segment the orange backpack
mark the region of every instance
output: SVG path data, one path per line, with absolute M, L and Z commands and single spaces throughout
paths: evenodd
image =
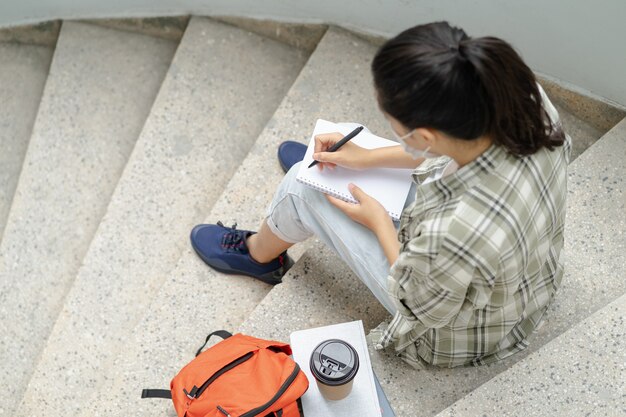
M 143 390 L 142 398 L 172 398 L 178 417 L 268 417 L 302 417 L 300 398 L 308 388 L 308 381 L 306 376 L 292 359 L 290 346 L 284 343 L 259 339 L 241 334 L 232 335 L 225 331 L 217 331 L 210 334 L 203 345 L 196 354 L 196 358 L 179 371 L 170 384 L 170 390 Z M 201 351 L 214 334 L 225 339 L 203 352 Z

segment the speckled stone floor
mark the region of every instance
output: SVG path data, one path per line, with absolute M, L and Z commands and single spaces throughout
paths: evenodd
M 199 327 L 186 318 L 191 313 L 208 326 L 240 328 L 256 336 L 288 340 L 289 331 L 361 318 L 369 330 L 388 315 L 344 264 L 314 240 L 292 252 L 298 261 L 281 286 L 272 287 L 241 277 L 224 277 L 206 268 L 187 247 L 187 231 L 197 222 L 238 221 L 243 228 L 255 228 L 281 176 L 275 157 L 277 143 L 285 139 L 306 141 L 316 118 L 360 122 L 383 136 L 388 128 L 373 101 L 369 65 L 379 41 L 323 25 L 304 25 L 221 17 L 221 23 L 201 17 L 177 17 L 49 23 L 0 31 L 0 98 L 17 102 L 0 116 L 0 335 L 1 377 L 14 382 L 0 399 L 0 416 L 65 415 L 115 417 L 133 413 L 174 415 L 168 402 L 137 403 L 127 389 L 152 384 L 166 385 L 172 374 L 190 358 Z M 389 353 L 372 352 L 373 365 L 399 416 L 434 415 L 449 406 L 441 415 L 523 414 L 544 415 L 536 403 L 549 403 L 551 415 L 585 412 L 606 416 L 625 409 L 624 388 L 623 316 L 624 312 L 625 196 L 626 122 L 624 109 L 582 95 L 540 78 L 573 142 L 566 241 L 566 281 L 532 347 L 502 365 L 478 370 L 431 370 L 415 372 Z M 502 387 L 513 391 L 519 380 L 525 385 L 508 396 L 501 395 Z M 276 173 L 260 177 L 257 173 L 271 164 Z

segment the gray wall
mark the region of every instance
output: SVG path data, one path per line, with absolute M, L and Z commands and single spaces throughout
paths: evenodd
M 127 17 L 184 14 L 243 16 L 297 22 L 323 22 L 340 25 L 365 32 L 388 36 L 413 25 L 436 20 L 445 20 L 462 27 L 472 36 L 493 35 L 504 38 L 514 45 L 534 70 L 591 93 L 626 106 L 626 46 L 626 0 L 497 0 L 4 0 L 0 6 L 0 26 L 37 22 L 57 18 Z

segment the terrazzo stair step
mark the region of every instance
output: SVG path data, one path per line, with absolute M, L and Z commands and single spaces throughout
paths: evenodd
M 170 273 L 142 320 L 129 337 L 111 369 L 110 378 L 98 393 L 93 395 L 81 416 L 124 416 L 130 409 L 137 410 L 136 415 L 164 415 L 172 410 L 170 401 L 138 400 L 142 387 L 167 387 L 171 378 L 193 355 L 208 333 L 217 329 L 235 330 L 270 290 L 271 286 L 248 277 L 223 275 L 207 267 L 191 249 L 186 234 L 178 239 L 187 247 L 174 270 Z M 237 221 L 240 228 L 257 230 L 275 190 L 283 175 L 276 158 L 277 147 L 281 141 L 292 138 L 307 143 L 317 118 L 362 122 L 375 132 L 386 128 L 386 123 L 377 110 L 368 66 L 375 51 L 371 45 L 338 29 L 330 28 L 242 164 L 205 220 L 212 223 L 221 220 L 229 226 L 231 221 Z
M 1 242 L 5 225 L 26 152 L 47 76 L 54 48 L 31 45 L 23 45 L 7 43 L 0 43 L 0 102 L 4 108 L 0 116 L 0 242 Z
M 623 119 L 626 115 L 626 108 L 588 95 L 576 90 L 569 89 L 556 80 L 548 78 L 540 74 L 536 74 L 539 82 L 541 84 L 559 113 L 565 131 L 571 136 L 573 144 L 572 151 L 572 160 L 576 158 Z
M 625 334 L 626 324 L 626 295 L 624 295 L 550 342 L 539 350 L 525 358 L 438 414 L 440 417 L 497 415 L 502 416 L 612 416 L 623 415 L 626 410 L 626 381 L 624 377 L 626 358 Z M 515 387 L 503 395 L 501 387 Z
M 530 341 L 528 349 L 494 365 L 476 368 L 439 369 L 414 370 L 389 351 L 370 351 L 374 368 L 388 397 L 398 416 L 430 416 L 435 415 L 465 395 L 543 346 L 626 292 L 626 246 L 624 218 L 625 206 L 624 183 L 626 168 L 623 163 L 626 158 L 626 118 L 570 165 L 568 203 L 565 237 L 565 274 L 562 285 L 543 325 Z M 384 309 L 340 259 L 318 246 L 307 251 L 286 276 L 282 285 L 275 287 L 244 323 L 240 331 L 257 336 L 287 341 L 292 331 L 358 319 L 365 320 L 366 333 L 382 321 L 390 318 Z M 506 389 L 515 390 L 517 385 L 510 385 Z
M 0 378 L 5 389 L 0 397 L 0 416 L 11 415 L 17 406 L 74 279 L 147 116 L 174 52 L 175 43 L 88 25 L 66 22 L 62 28 L 49 72 L 0 249 Z
M 288 341 L 292 331 L 356 320 L 363 320 L 366 331 L 374 327 L 387 318 L 388 313 L 377 301 L 368 289 L 340 258 L 321 242 L 316 240 L 301 257 L 283 279 L 283 284 L 274 288 L 259 304 L 238 329 L 240 332 L 260 337 Z
M 553 103 L 559 114 L 564 130 L 572 139 L 572 150 L 571 159 L 572 161 L 582 154 L 587 149 L 603 136 L 606 132 L 577 117 L 577 116 L 561 105 L 557 103 Z
M 61 312 L 20 406 L 14 416 L 74 416 L 82 412 L 91 396 L 109 377 L 105 372 L 109 363 L 128 339 L 152 298 L 188 243 L 189 231 L 214 203 L 262 130 L 301 69 L 303 59 L 295 49 L 241 30 L 203 18 L 193 18 L 189 23 L 150 113 Z

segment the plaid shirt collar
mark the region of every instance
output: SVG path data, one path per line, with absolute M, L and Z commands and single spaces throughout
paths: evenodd
M 421 184 L 423 180 L 435 170 L 444 168 L 450 161 L 450 157 L 442 157 L 431 160 L 428 160 L 413 171 L 413 181 L 418 185 L 416 201 L 420 201 L 422 203 L 413 208 L 422 211 L 427 210 L 463 192 L 478 183 L 485 177 L 490 175 L 503 161 L 506 153 L 505 149 L 498 145 L 492 144 L 489 148 L 474 160 L 459 169 L 455 172 L 447 176 L 425 184 Z

